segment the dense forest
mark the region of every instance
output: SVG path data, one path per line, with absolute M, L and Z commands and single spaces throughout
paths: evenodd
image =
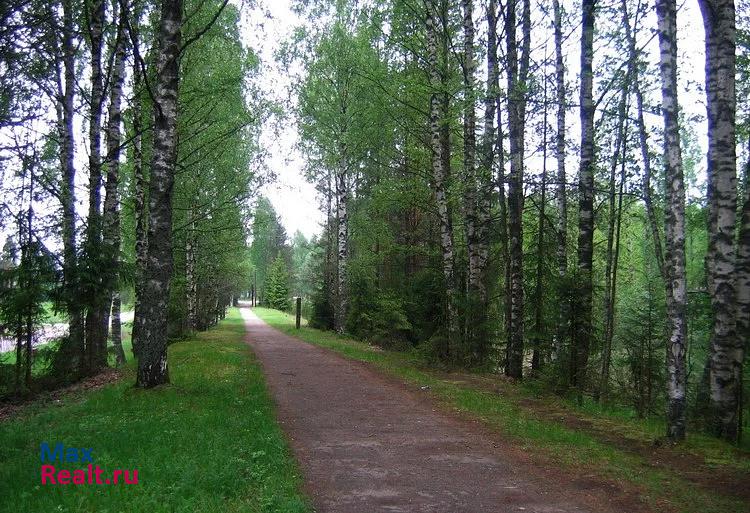
M 320 193 L 325 229 L 304 258 L 290 258 L 306 247 L 301 240 L 277 250 L 294 269 L 297 293 L 305 295 L 313 288 L 307 309 L 311 324 L 344 332 L 384 347 L 417 351 L 431 365 L 499 371 L 510 377 L 538 379 L 556 393 L 584 401 L 630 406 L 638 416 L 666 417 L 667 435 L 676 441 L 684 437 L 688 424 L 736 441 L 748 419 L 746 355 L 750 309 L 750 211 L 747 183 L 750 157 L 747 91 L 750 51 L 750 5 L 706 0 L 677 10 L 676 2 L 606 1 L 575 2 L 398 0 L 379 2 L 304 2 L 298 9 L 313 16 L 281 53 L 282 62 L 304 67 L 295 85 L 300 146 L 307 163 L 307 178 Z M 689 9 L 702 15 L 706 47 L 695 46 L 696 35 L 677 32 L 678 20 Z M 677 51 L 705 52 L 705 83 L 693 83 L 680 63 L 704 64 Z
M 249 296 L 272 308 L 288 310 L 299 296 L 310 326 L 342 332 L 387 349 L 413 352 L 428 366 L 503 374 L 512 380 L 535 380 L 544 388 L 576 402 L 626 406 L 637 416 L 665 418 L 666 435 L 677 442 L 696 429 L 736 443 L 749 421 L 747 345 L 750 326 L 750 4 L 725 0 L 687 2 L 703 23 L 701 36 L 678 30 L 689 7 L 672 0 L 596 0 L 537 2 L 529 0 L 301 0 L 294 5 L 301 24 L 275 56 L 292 78 L 291 102 L 272 102 L 260 89 L 260 58 L 242 41 L 240 7 L 221 0 L 24 0 L 0 5 L 0 226 L 4 240 L 0 302 L 3 338 L 13 342 L 0 356 L 0 396 L 15 398 L 67 384 L 124 362 L 122 312 L 133 309 L 132 350 L 137 361 L 136 386 L 149 388 L 169 382 L 167 347 L 173 341 L 216 325 L 236 299 Z M 272 202 L 261 193 L 273 173 L 264 168 L 260 132 L 270 118 L 296 126 L 305 179 L 316 188 L 325 221 L 318 236 L 288 235 Z M 50 344 L 37 344 L 51 313 L 68 325 Z M 705 64 L 705 74 L 695 82 L 686 63 Z

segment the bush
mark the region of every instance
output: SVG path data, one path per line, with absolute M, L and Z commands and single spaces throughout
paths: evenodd
M 334 316 L 333 307 L 330 301 L 330 288 L 328 280 L 324 279 L 322 281 L 323 285 L 313 294 L 312 301 L 312 311 L 309 320 L 309 326 L 316 329 L 329 330 L 334 328 Z

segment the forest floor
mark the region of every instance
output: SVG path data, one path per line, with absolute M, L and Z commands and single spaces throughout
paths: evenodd
M 436 371 L 425 367 L 413 354 L 387 351 L 312 328 L 295 329 L 292 315 L 256 307 L 255 312 L 273 328 L 319 347 L 313 347 L 270 330 L 247 313 L 249 335 L 279 406 L 279 416 L 306 473 L 308 492 L 324 511 L 369 511 L 351 505 L 359 493 L 369 502 L 395 506 L 407 494 L 412 502 L 401 503 L 405 511 L 421 511 L 417 506 L 440 500 L 452 501 L 460 506 L 437 510 L 494 511 L 486 506 L 462 508 L 463 501 L 491 499 L 499 511 L 563 511 L 577 507 L 594 511 L 716 513 L 750 512 L 750 453 L 704 436 L 691 433 L 686 442 L 676 447 L 662 442 L 663 424 L 626 417 L 622 412 L 590 406 L 578 408 L 545 392 L 492 375 Z M 450 445 L 455 438 L 468 443 L 464 449 Z M 450 440 L 441 448 L 440 437 Z M 469 495 L 450 495 L 462 490 Z

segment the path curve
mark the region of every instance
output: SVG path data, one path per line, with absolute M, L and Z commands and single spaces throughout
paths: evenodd
M 246 339 L 261 363 L 272 395 L 277 405 L 277 416 L 304 474 L 305 489 L 318 513 L 421 512 L 460 513 L 528 512 L 538 513 L 614 511 L 599 504 L 591 506 L 590 497 L 562 485 L 556 480 L 549 481 L 541 469 L 536 474 L 527 464 L 518 462 L 479 427 L 435 409 L 428 399 L 382 376 L 360 363 L 347 360 L 329 351 L 306 343 L 271 328 L 247 308 L 241 308 L 247 329 Z

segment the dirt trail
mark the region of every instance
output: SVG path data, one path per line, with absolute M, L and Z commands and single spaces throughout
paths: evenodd
M 639 511 L 643 504 L 619 503 L 616 491 L 596 487 L 583 487 L 557 470 L 536 468 L 521 450 L 489 433 L 480 426 L 436 409 L 429 399 L 379 374 L 365 366 L 276 331 L 259 319 L 247 308 L 242 308 L 247 330 L 246 339 L 261 362 L 278 410 L 278 417 L 303 471 L 306 489 L 318 513 L 419 512 L 461 513 L 528 512 L 592 512 Z

